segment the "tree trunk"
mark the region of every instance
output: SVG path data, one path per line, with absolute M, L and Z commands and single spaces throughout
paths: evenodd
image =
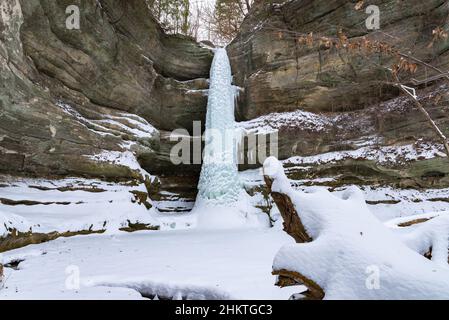
M 321 300 L 324 298 L 325 294 L 322 288 L 312 280 L 308 278 L 297 272 L 285 270 L 284 268 L 280 270 L 272 271 L 273 275 L 278 275 L 278 280 L 276 284 L 280 287 L 284 287 L 289 286 L 301 284 L 306 286 L 309 290 L 301 294 L 305 296 L 305 299 L 310 300 Z

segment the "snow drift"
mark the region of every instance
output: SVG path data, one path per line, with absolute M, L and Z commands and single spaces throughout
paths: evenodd
M 270 157 L 264 162 L 264 175 L 270 181 L 272 194 L 281 194 L 288 197 L 301 221 L 307 234 L 310 238 L 310 242 L 287 245 L 281 248 L 275 257 L 273 265 L 273 273 L 279 275 L 290 275 L 294 282 L 304 283 L 316 293 L 315 297 L 329 299 L 449 299 L 449 269 L 447 264 L 449 219 L 445 217 L 438 218 L 417 226 L 415 231 L 405 232 L 396 232 L 382 224 L 368 209 L 361 191 L 355 187 L 348 189 L 340 198 L 323 189 L 308 193 L 299 192 L 292 189 L 281 164 L 277 159 Z M 433 244 L 433 262 L 420 255 Z M 320 297 L 320 289 L 324 295 Z

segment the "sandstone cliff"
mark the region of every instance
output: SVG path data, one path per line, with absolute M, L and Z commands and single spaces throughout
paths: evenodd
M 401 161 L 408 157 L 399 148 L 412 145 L 412 150 L 419 149 L 422 143 L 431 145 L 439 142 L 424 118 L 408 99 L 399 96 L 399 91 L 388 83 L 393 81 L 388 70 L 399 58 L 395 55 L 343 47 L 328 46 L 320 40 L 309 44 L 302 41 L 301 37 L 318 37 L 337 38 L 342 35 L 350 42 L 367 41 L 383 43 L 431 64 L 443 70 L 449 70 L 449 39 L 434 42 L 432 33 L 435 28 L 449 29 L 449 4 L 443 0 L 421 1 L 346 1 L 342 0 L 322 1 L 311 0 L 275 1 L 256 1 L 250 14 L 243 23 L 240 34 L 228 47 L 235 75 L 235 84 L 243 88 L 238 101 L 237 112 L 240 120 L 248 121 L 244 127 L 255 129 L 261 125 L 279 129 L 280 158 L 284 159 L 293 156 L 315 156 L 323 153 L 360 150 L 370 145 L 381 153 L 384 147 L 390 148 L 387 153 L 399 156 L 393 161 L 378 161 L 364 155 L 362 150 L 358 156 L 350 157 L 342 156 L 340 160 L 323 163 L 317 158 L 304 166 L 314 166 L 311 170 L 300 169 L 297 173 L 297 177 L 312 177 L 342 174 L 341 181 L 358 182 L 366 180 L 392 183 L 421 185 L 432 184 L 447 185 L 449 169 L 446 159 L 437 156 L 429 158 L 419 150 L 412 161 Z M 447 87 L 440 82 L 423 83 L 418 89 L 424 89 L 424 101 L 432 116 L 447 135 L 449 130 Z M 380 9 L 380 30 L 366 30 L 365 21 L 368 16 L 364 9 L 369 5 L 377 5 Z M 419 65 L 417 73 L 413 76 L 418 82 L 434 74 L 432 69 Z M 292 112 L 283 116 L 268 113 Z M 433 103 L 437 96 L 439 103 Z
M 35 0 L 31 1 L 7 0 L 0 5 L 1 19 L 0 65 L 2 82 L 0 89 L 0 103 L 2 111 L 0 117 L 0 169 L 9 173 L 36 174 L 70 174 L 117 178 L 134 176 L 126 167 L 116 165 L 110 161 L 98 162 L 88 158 L 108 151 L 117 152 L 132 150 L 147 169 L 156 170 L 170 165 L 166 152 L 164 133 L 177 128 L 191 129 L 193 120 L 200 120 L 204 117 L 207 98 L 201 90 L 207 89 L 207 81 L 212 53 L 186 37 L 165 35 L 151 15 L 145 1 L 78 1 L 81 13 L 81 30 L 68 30 L 65 23 L 67 16 L 65 10 L 73 1 Z

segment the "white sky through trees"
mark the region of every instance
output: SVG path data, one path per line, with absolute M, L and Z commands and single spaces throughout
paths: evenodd
M 191 0 L 190 2 L 191 20 L 195 20 L 197 16 L 198 9 L 202 12 L 203 12 L 208 9 L 209 10 L 213 10 L 215 4 L 215 0 Z M 208 29 L 207 22 L 200 19 L 200 22 L 198 32 L 198 36 L 197 40 L 200 41 L 207 40 L 211 40 L 211 36 Z

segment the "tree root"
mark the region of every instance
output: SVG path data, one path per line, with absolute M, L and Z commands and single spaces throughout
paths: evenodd
M 324 298 L 325 294 L 324 290 L 316 283 L 312 280 L 297 272 L 282 269 L 280 270 L 276 270 L 272 272 L 273 275 L 277 275 L 278 279 L 276 285 L 283 287 L 291 286 L 296 285 L 304 285 L 309 289 L 304 293 L 301 294 L 305 296 L 304 300 L 321 300 Z

